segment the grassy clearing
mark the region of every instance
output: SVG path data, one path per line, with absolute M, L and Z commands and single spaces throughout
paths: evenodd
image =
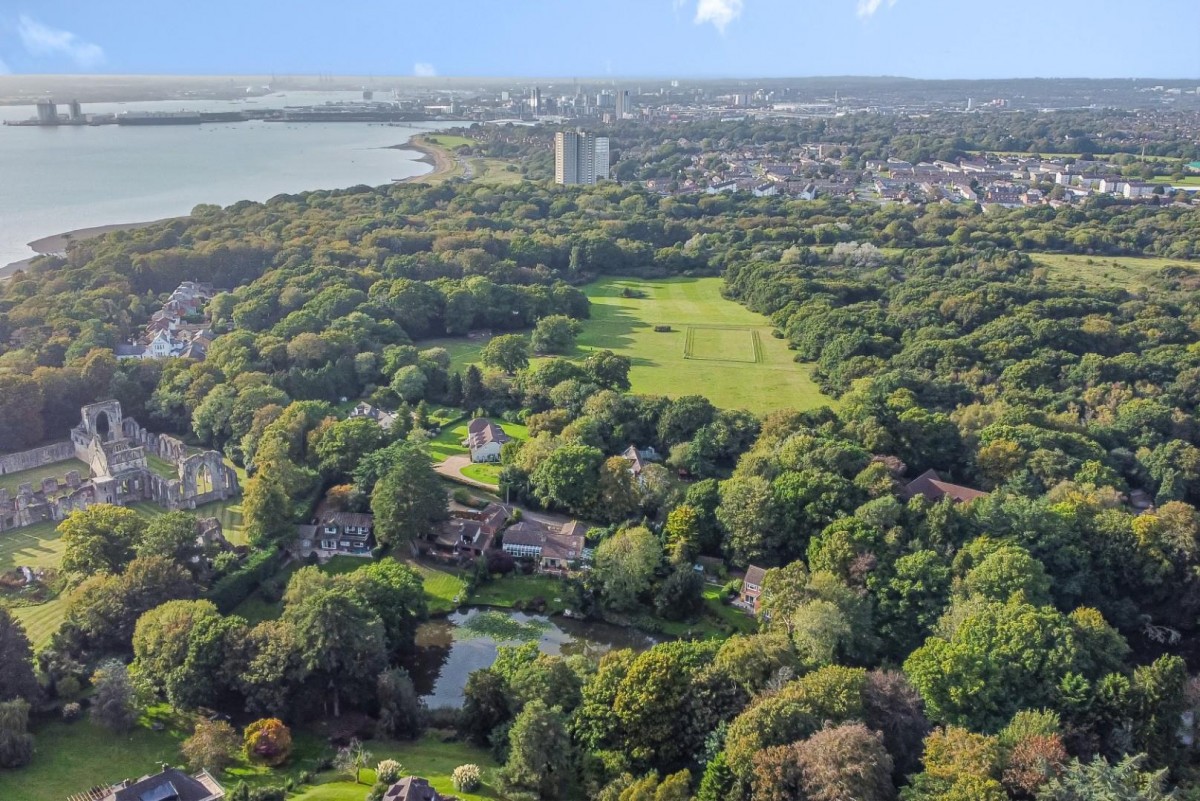
M 8 490 L 11 495 L 15 495 L 20 485 L 24 483 L 30 483 L 35 491 L 39 490 L 44 479 L 51 478 L 62 480 L 68 471 L 77 470 L 85 481 L 90 475 L 90 468 L 83 462 L 73 458 L 41 467 L 28 470 L 0 475 L 0 488 Z
M 179 479 L 179 470 L 174 464 L 150 453 L 146 454 L 147 466 L 152 472 L 165 479 Z
M 1048 268 L 1048 280 L 1059 283 L 1097 285 L 1132 290 L 1146 287 L 1154 274 L 1169 266 L 1179 266 L 1194 269 L 1200 268 L 1200 264 L 1184 260 L 1153 257 L 1099 257 L 1046 253 L 1030 253 L 1031 258 Z
M 547 604 L 546 611 L 551 614 L 564 611 L 568 606 L 564 583 L 557 578 L 546 576 L 508 576 L 482 585 L 469 597 L 471 603 L 504 608 L 511 608 L 519 604 L 523 606 L 536 599 L 543 599 Z
M 480 183 L 498 185 L 507 185 L 520 183 L 525 179 L 519 170 L 510 162 L 498 159 L 485 158 L 471 160 L 474 175 L 473 180 Z
M 478 143 L 471 138 L 455 135 L 441 134 L 423 136 L 425 141 L 447 149 L 452 150 L 462 146 L 472 147 Z
M 738 362 L 752 364 L 760 363 L 761 357 L 761 345 L 759 332 L 753 329 L 742 327 L 689 326 L 685 335 L 685 358 L 695 360 L 721 362 Z
M 668 621 L 655 618 L 655 623 L 662 633 L 674 637 L 704 639 L 725 639 L 734 634 L 757 632 L 757 624 L 754 618 L 736 608 L 721 602 L 722 592 L 721 587 L 706 585 L 703 594 L 705 607 L 698 621 Z
M 609 349 L 632 360 L 631 380 L 633 392 L 674 397 L 695 394 L 707 396 L 718 407 L 762 413 L 781 408 L 807 409 L 834 403 L 813 383 L 810 365 L 796 363 L 785 341 L 773 337 L 769 320 L 720 295 L 722 281 L 718 278 L 684 278 L 649 280 L 606 278 L 584 288 L 592 302 L 591 319 L 584 321 L 576 350 L 569 358 L 580 360 L 592 351 Z M 737 354 L 753 354 L 752 332 L 759 334 L 760 362 L 755 364 L 736 360 L 712 361 L 685 358 L 685 341 L 690 328 L 694 332 L 733 329 L 738 333 L 703 333 L 703 352 L 720 354 L 726 336 L 744 343 L 735 346 Z M 422 347 L 446 347 L 457 370 L 479 362 L 479 353 L 485 343 L 458 339 L 443 339 L 420 343 Z M 644 293 L 640 298 L 622 297 L 626 288 Z M 672 332 L 655 333 L 654 325 L 671 325 Z
M 252 625 L 267 620 L 279 619 L 283 612 L 283 604 L 281 600 L 275 601 L 267 600 L 255 591 L 233 610 L 233 614 L 243 617 Z M 326 575 L 340 575 L 350 573 L 372 562 L 366 558 L 338 555 L 318 567 Z M 293 561 L 277 575 L 282 577 L 284 586 L 290 580 L 291 576 L 304 565 Z

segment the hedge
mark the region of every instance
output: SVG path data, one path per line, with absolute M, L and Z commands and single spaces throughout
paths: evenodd
M 209 590 L 206 597 L 215 604 L 222 614 L 229 614 L 270 576 L 278 569 L 278 550 L 272 549 L 252 553 L 238 568 L 219 579 Z

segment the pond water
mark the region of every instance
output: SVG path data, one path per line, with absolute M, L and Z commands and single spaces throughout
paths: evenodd
M 597 660 L 608 651 L 625 648 L 644 651 L 655 643 L 654 639 L 638 631 L 605 624 L 511 611 L 472 608 L 422 624 L 417 633 L 415 651 L 405 662 L 418 693 L 422 695 L 429 708 L 462 706 L 464 687 L 471 672 L 489 667 L 494 663 L 499 645 L 518 645 L 536 638 L 540 650 L 547 654 L 567 656 L 580 655 Z M 503 615 L 513 628 L 530 633 L 524 639 L 502 640 L 492 626 L 493 634 L 486 634 L 471 625 L 481 615 Z

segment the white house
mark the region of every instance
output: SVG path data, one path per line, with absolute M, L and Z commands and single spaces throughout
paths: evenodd
M 468 423 L 468 438 L 462 443 L 469 449 L 472 462 L 499 462 L 501 457 L 501 450 L 503 445 L 511 440 L 510 436 L 505 433 L 501 427 L 485 418 L 475 418 Z

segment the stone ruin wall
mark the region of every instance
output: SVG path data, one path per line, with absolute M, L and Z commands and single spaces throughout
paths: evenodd
M 71 441 L 65 441 L 25 451 L 0 456 L 0 476 L 41 467 L 59 462 L 70 460 L 76 458 L 76 450 Z
M 146 452 L 178 466 L 188 457 L 188 449 L 185 443 L 178 439 L 165 434 L 157 434 L 150 432 L 138 424 L 134 419 L 126 417 L 122 420 L 123 435 L 132 442 L 145 448 Z

